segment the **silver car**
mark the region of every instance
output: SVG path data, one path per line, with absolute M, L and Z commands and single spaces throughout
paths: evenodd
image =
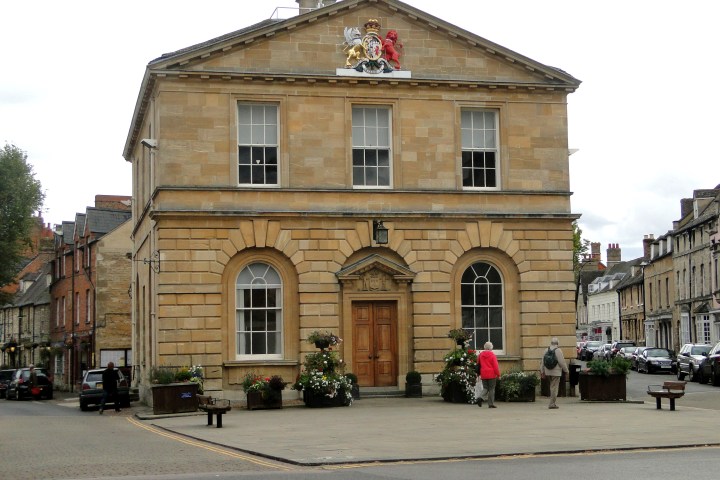
M 697 381 L 704 384 L 703 373 L 700 366 L 707 356 L 712 347 L 711 345 L 701 344 L 685 344 L 678 353 L 676 362 L 677 368 L 677 378 L 682 381 L 688 376 L 690 381 Z

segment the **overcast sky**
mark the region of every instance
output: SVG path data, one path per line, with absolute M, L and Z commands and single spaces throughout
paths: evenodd
M 556 1 L 518 0 L 487 1 L 482 0 L 410 0 L 406 3 L 542 63 L 560 68 L 584 82 L 569 98 L 569 148 L 579 150 L 570 157 L 572 211 L 582 215 L 579 222 L 585 239 L 600 243 L 603 260 L 608 243 L 621 244 L 623 261 L 641 256 L 643 234 L 665 234 L 680 215 L 680 198 L 691 197 L 694 189 L 713 188 L 720 183 L 720 164 L 715 146 L 719 128 L 720 97 L 717 93 L 720 3 L 715 0 L 676 2 L 661 0 Z M 295 0 L 142 0 L 127 0 L 120 2 L 35 0 L 3 2 L 0 35 L 0 141 L 23 148 L 46 192 L 45 221 L 56 225 L 93 205 L 95 194 L 131 195 L 131 166 L 121 157 L 146 64 L 159 56 L 242 28 L 272 16 L 276 7 L 297 7 Z M 287 18 L 293 11 L 284 9 L 280 18 Z M 404 49 L 412 49 L 412 43 L 404 40 Z

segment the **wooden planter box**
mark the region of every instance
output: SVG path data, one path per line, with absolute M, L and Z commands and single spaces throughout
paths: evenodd
M 610 401 L 626 400 L 626 374 L 612 374 L 608 376 L 585 374 L 579 374 L 579 387 L 581 400 Z
M 282 396 L 271 398 L 264 399 L 261 392 L 252 391 L 247 393 L 247 410 L 268 409 L 277 409 L 282 408 Z
M 191 412 L 197 411 L 198 407 L 198 403 L 196 396 L 198 389 L 198 384 L 193 382 L 184 382 L 180 383 L 176 383 L 157 385 L 152 385 L 153 407 L 153 414 L 169 414 Z
M 338 407 L 351 405 L 352 399 L 351 395 L 346 395 L 344 392 L 339 394 L 334 397 L 329 397 L 325 395 L 317 395 L 310 391 L 303 390 L 303 400 L 306 406 L 312 408 Z

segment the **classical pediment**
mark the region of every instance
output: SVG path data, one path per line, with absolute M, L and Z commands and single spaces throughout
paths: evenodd
M 270 19 L 205 42 L 163 55 L 148 64 L 150 70 L 162 70 L 227 74 L 290 74 L 334 77 L 337 67 L 343 67 L 347 56 L 342 47 L 345 28 L 358 28 L 362 31 L 365 23 L 371 18 L 379 20 L 381 36 L 393 29 L 398 32 L 402 48 L 402 71 L 411 70 L 413 80 L 447 80 L 532 85 L 551 85 L 573 89 L 579 85 L 579 81 L 562 70 L 542 64 L 481 37 L 396 0 L 345 0 L 286 20 Z
M 564 71 L 540 63 L 479 36 L 396 0 L 344 0 L 288 19 L 269 19 L 225 35 L 160 56 L 148 64 L 137 102 L 130 134 L 125 147 L 125 159 L 130 158 L 132 148 L 138 141 L 149 102 L 159 82 L 204 82 L 216 89 L 231 85 L 233 89 L 269 85 L 303 86 L 330 85 L 350 91 L 362 85 L 378 88 L 393 87 L 462 89 L 519 92 L 573 92 L 581 82 Z M 364 35 L 370 18 L 380 23 L 379 34 L 386 38 L 391 29 L 395 31 L 402 46 L 400 60 L 402 67 L 387 75 L 339 75 L 348 61 L 345 32 L 347 28 L 359 28 Z
M 372 291 L 379 291 L 390 290 L 394 284 L 407 283 L 412 281 L 415 275 L 413 271 L 386 258 L 376 254 L 372 254 L 340 270 L 336 275 L 341 282 L 346 283 L 355 283 L 357 290 Z

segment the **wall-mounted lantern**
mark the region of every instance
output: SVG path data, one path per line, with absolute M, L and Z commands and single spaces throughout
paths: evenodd
M 388 229 L 383 225 L 382 221 L 377 220 L 373 220 L 373 240 L 378 244 L 388 244 Z

